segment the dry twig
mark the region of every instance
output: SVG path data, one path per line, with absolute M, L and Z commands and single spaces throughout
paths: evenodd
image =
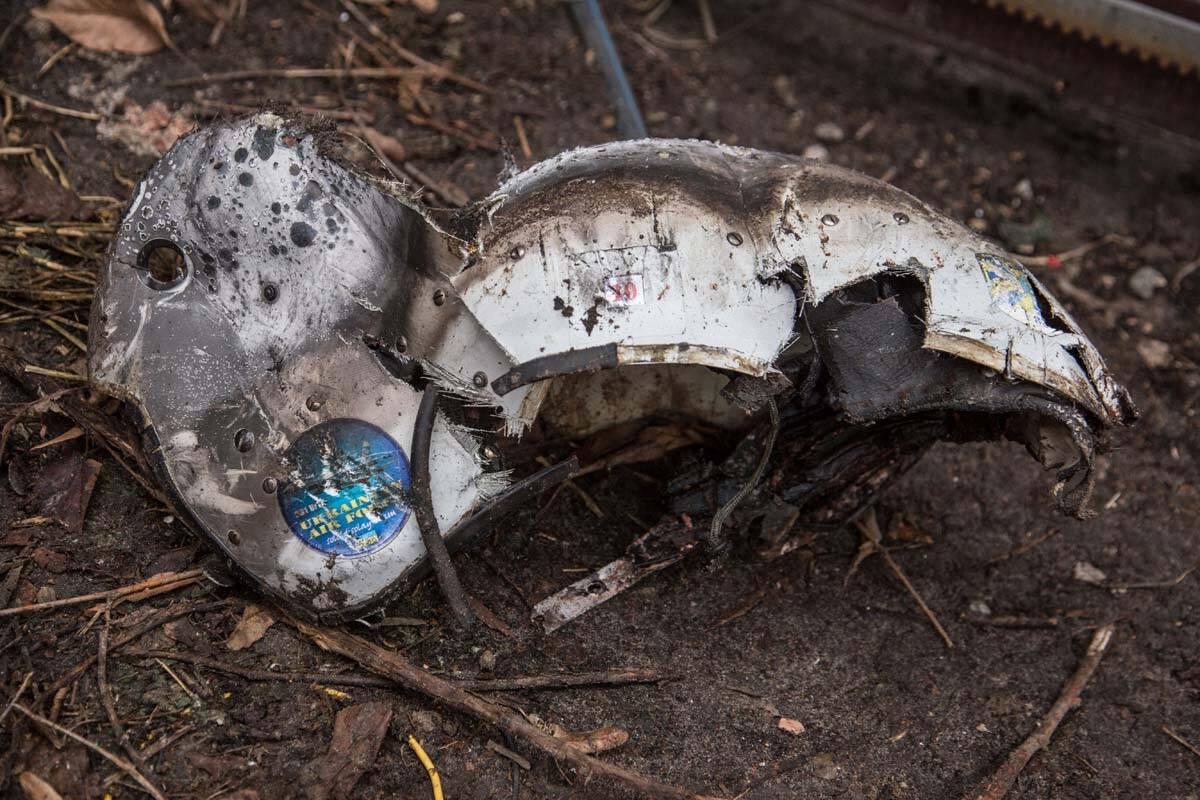
M 1013 751 L 984 787 L 980 791 L 967 795 L 974 800 L 999 800 L 1011 789 L 1021 772 L 1035 754 L 1048 745 L 1052 736 L 1070 709 L 1080 702 L 1080 695 L 1095 671 L 1112 639 L 1114 627 L 1111 623 L 1097 629 L 1076 671 L 1067 682 L 1062 692 L 1034 732 Z
M 1169 726 L 1163 725 L 1162 730 L 1164 733 L 1198 757 L 1200 757 L 1200 750 L 1195 746 L 1181 736 Z
M 104 609 L 105 624 L 100 632 L 97 659 L 97 670 L 98 690 L 114 736 L 133 762 L 144 768 L 143 756 L 132 746 L 128 734 L 120 720 L 107 678 L 107 659 L 109 635 L 111 626 L 111 608 L 112 602 L 110 598 Z
M 131 763 L 105 749 L 75 732 L 56 723 L 32 711 L 19 703 L 14 703 L 13 707 L 34 721 L 70 738 L 87 747 L 108 760 L 128 775 L 156 800 L 166 800 L 165 796 Z
M 96 600 L 105 601 L 121 598 L 149 589 L 170 585 L 174 590 L 203 580 L 203 570 L 195 569 L 182 572 L 171 572 L 161 573 L 139 582 L 115 589 L 87 594 L 45 602 L 14 607 L 0 610 L 0 618 L 82 604 Z
M 351 659 L 373 672 L 390 678 L 409 689 L 423 694 L 458 710 L 495 725 L 514 736 L 520 737 L 557 760 L 569 763 L 588 776 L 604 777 L 619 783 L 640 797 L 661 798 L 696 798 L 700 796 L 680 787 L 668 785 L 631 771 L 584 754 L 568 744 L 547 734 L 516 713 L 474 695 L 446 680 L 426 672 L 399 655 L 345 631 L 320 627 L 289 618 L 291 623 L 323 649 L 338 653 Z
M 847 574 L 846 582 L 865 557 L 877 552 L 895 576 L 907 590 L 949 649 L 953 649 L 955 645 L 936 615 L 924 600 L 922 596 L 908 578 L 882 541 L 882 534 L 873 508 L 870 508 L 856 523 L 862 537 L 862 543 Z

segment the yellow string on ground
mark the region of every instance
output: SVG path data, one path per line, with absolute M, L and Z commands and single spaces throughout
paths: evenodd
M 410 747 L 414 752 L 421 763 L 425 768 L 429 775 L 432 786 L 434 800 L 444 800 L 441 785 L 440 777 L 435 766 L 418 741 L 414 736 L 410 735 L 407 740 Z

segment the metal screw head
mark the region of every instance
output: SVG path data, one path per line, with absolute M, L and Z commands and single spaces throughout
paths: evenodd
M 599 580 L 592 581 L 587 587 L 586 590 L 589 594 L 597 595 L 606 591 L 607 587 L 603 581 Z
M 319 397 L 315 395 L 307 397 L 305 405 L 307 409 L 314 412 L 319 411 L 323 406 L 323 400 Z
M 237 450 L 244 453 L 250 451 L 255 446 L 255 435 L 247 429 L 243 428 L 238 430 L 234 436 L 234 442 Z
M 894 220 L 899 224 L 906 224 L 911 220 L 906 213 L 900 212 L 895 212 L 893 215 Z
M 262 490 L 266 493 L 271 494 L 275 493 L 278 487 L 278 481 L 272 477 L 268 477 L 262 481 Z
M 743 237 L 739 233 L 731 231 L 727 234 L 726 238 L 729 243 L 734 246 L 739 246 L 744 242 Z
M 401 353 L 406 352 L 408 345 L 407 338 L 401 335 L 397 337 L 395 343 L 395 347 L 396 351 Z
M 442 306 L 446 300 L 446 292 L 442 289 L 436 289 L 433 294 L 433 301 L 435 305 Z
M 265 302 L 272 303 L 278 299 L 279 293 L 278 287 L 272 283 L 263 284 L 262 291 L 262 296 Z
M 474 386 L 478 388 L 483 388 L 487 386 L 488 379 L 486 373 L 479 371 L 474 374 L 472 381 Z
M 509 254 L 510 259 L 515 261 L 521 259 L 526 252 L 524 246 L 518 245 L 511 250 Z
M 821 219 L 821 223 L 826 226 L 833 226 L 838 224 L 839 219 L 836 215 L 832 214 L 825 214 Z
M 495 448 L 490 445 L 484 445 L 481 450 L 481 453 L 484 459 L 488 461 L 494 461 L 499 455 Z

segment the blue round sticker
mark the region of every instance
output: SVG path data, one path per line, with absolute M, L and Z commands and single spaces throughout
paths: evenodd
M 278 493 L 281 512 L 294 534 L 307 545 L 323 553 L 345 556 L 361 556 L 377 551 L 395 537 L 410 516 L 408 493 L 411 481 L 409 463 L 405 452 L 385 431 L 369 423 L 354 419 L 334 419 L 310 428 L 296 440 L 289 452 L 292 471 Z

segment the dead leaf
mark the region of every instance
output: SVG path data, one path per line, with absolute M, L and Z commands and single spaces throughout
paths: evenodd
M 17 528 L 9 531 L 0 542 L 0 546 L 14 546 L 21 547 L 26 546 L 31 543 L 32 537 L 28 528 Z
M 161 14 L 149 0 L 49 0 L 46 6 L 33 9 L 31 13 L 35 17 L 47 20 L 72 40 L 88 48 L 103 52 L 117 52 L 139 55 L 151 53 L 172 45 Z
M 24 771 L 18 775 L 18 781 L 25 795 L 28 800 L 63 800 L 62 796 L 47 782 L 32 772 Z
M 38 512 L 77 534 L 82 533 L 84 519 L 101 466 L 100 462 L 83 458 L 78 450 L 67 450 L 43 470 L 36 488 L 43 495 Z
M 569 746 L 585 754 L 593 754 L 607 751 L 623 745 L 629 738 L 629 734 L 625 731 L 614 726 L 606 726 L 589 731 L 577 732 L 567 730 L 557 725 L 551 725 L 551 732 L 554 737 L 564 742 Z
M 803 724 L 797 720 L 785 717 L 780 717 L 778 724 L 778 728 L 786 733 L 793 735 L 799 735 L 805 733 L 805 728 Z
M 55 551 L 45 547 L 37 547 L 31 555 L 33 561 L 47 571 L 53 573 L 59 573 L 63 572 L 69 568 L 72 560 L 65 554 Z
M 226 642 L 227 649 L 234 651 L 245 649 L 257 642 L 274 623 L 276 619 L 265 609 L 256 605 L 248 604 L 234 630 Z
M 81 201 L 75 192 L 62 186 L 44 175 L 31 166 L 0 162 L 0 218 L 35 221 L 63 221 L 78 218 L 81 207 Z
M 371 702 L 345 708 L 337 714 L 328 753 L 313 763 L 308 771 L 306 795 L 310 800 L 327 800 L 334 797 L 348 797 L 362 774 L 373 765 L 387 733 L 393 713 L 389 703 Z

